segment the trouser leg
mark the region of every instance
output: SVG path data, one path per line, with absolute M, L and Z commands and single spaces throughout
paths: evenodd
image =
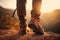
M 17 0 L 17 12 L 20 22 L 20 33 L 22 34 L 26 34 L 26 18 L 25 20 L 26 12 L 26 0 Z
M 43 34 L 44 32 L 42 27 L 40 23 L 40 17 L 39 17 L 41 13 L 40 14 L 41 4 L 42 0 L 32 0 L 32 5 L 31 18 L 30 23 L 28 25 L 32 30 L 33 28 L 33 31 L 37 34 Z

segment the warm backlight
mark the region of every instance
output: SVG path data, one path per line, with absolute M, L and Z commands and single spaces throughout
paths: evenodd
M 41 10 L 40 10 L 43 14 L 45 12 L 49 12 L 55 9 L 60 9 L 60 0 L 42 0 Z M 0 5 L 6 8 L 15 9 L 16 7 L 16 1 L 18 0 L 0 0 Z M 32 0 L 27 0 L 27 4 L 26 8 L 27 10 L 31 10 L 32 8 Z

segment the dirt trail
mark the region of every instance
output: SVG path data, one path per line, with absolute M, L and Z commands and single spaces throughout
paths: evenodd
M 27 35 L 22 35 L 18 34 L 18 31 L 16 30 L 0 30 L 0 40 L 60 40 L 60 35 L 58 34 L 56 34 L 51 32 L 47 32 L 43 35 L 34 35 L 34 33 L 30 33 L 32 32 L 25 34 Z

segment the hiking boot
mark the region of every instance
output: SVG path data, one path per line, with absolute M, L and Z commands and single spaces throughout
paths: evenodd
M 36 35 L 40 35 L 44 34 L 44 32 L 40 23 L 40 18 L 36 18 L 35 16 L 32 16 L 30 21 L 28 25 L 29 28 L 33 29 L 33 33 L 34 31 Z
M 25 22 L 21 22 L 20 25 L 20 32 L 18 32 L 22 35 L 26 34 L 26 23 Z
M 26 33 L 26 28 L 22 27 L 23 28 L 20 28 L 19 34 L 21 35 L 25 35 Z

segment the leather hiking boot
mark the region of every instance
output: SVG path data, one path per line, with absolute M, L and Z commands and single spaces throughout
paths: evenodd
M 34 31 L 36 35 L 40 35 L 44 34 L 43 28 L 42 27 L 40 23 L 40 18 L 35 18 L 37 17 L 32 16 L 30 21 L 28 25 L 29 28 L 33 29 L 33 33 Z
M 20 28 L 19 34 L 21 35 L 25 35 L 26 33 L 26 29 L 24 28 Z
M 20 26 L 20 29 L 19 34 L 23 35 L 26 34 L 26 23 L 22 23 Z

